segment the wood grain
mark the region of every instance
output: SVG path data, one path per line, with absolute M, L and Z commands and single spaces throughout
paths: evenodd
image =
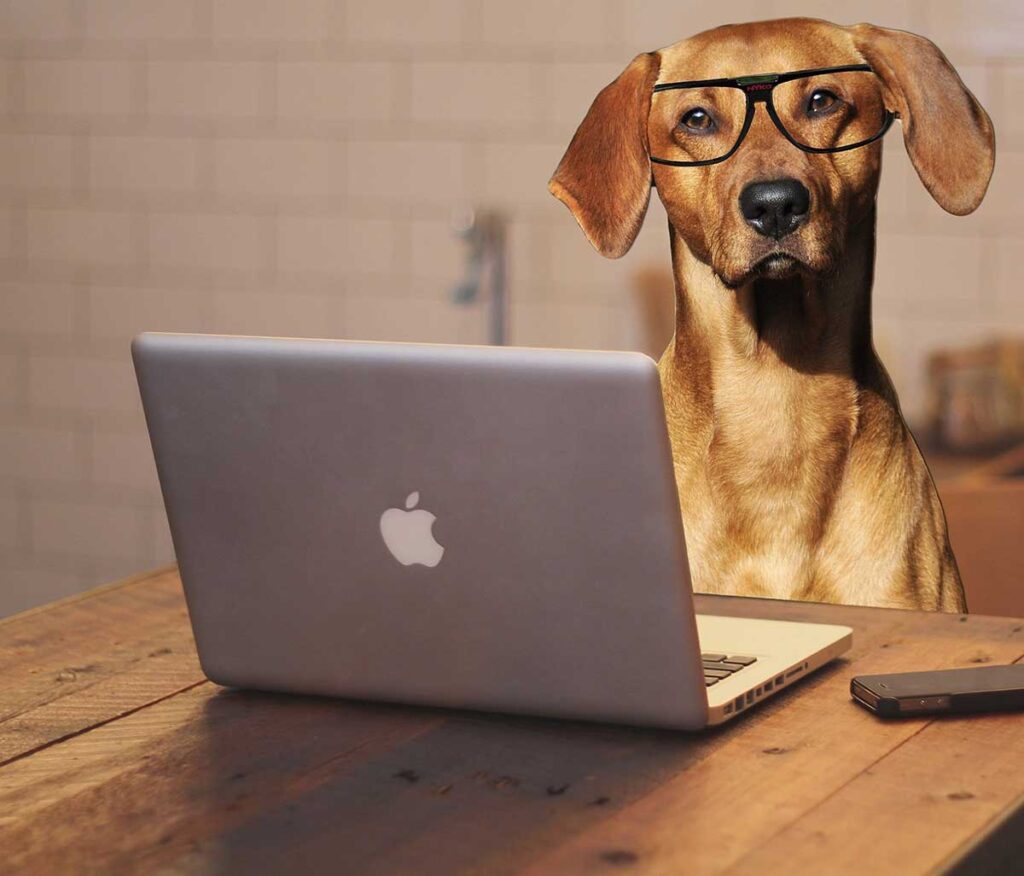
M 852 673 L 1013 661 L 1024 655 L 1021 621 L 698 596 L 698 609 L 726 614 L 847 623 L 855 628 L 855 646 L 848 658 L 809 678 L 724 729 L 694 734 L 225 690 L 202 680 L 176 574 L 166 570 L 0 623 L 0 752 L 0 838 L 4 873 L 476 873 L 480 874 L 601 872 L 674 873 L 865 873 L 861 846 L 850 837 L 880 834 L 878 873 L 923 873 L 953 859 L 1018 804 L 1024 787 L 1024 735 L 1015 716 L 891 723 L 879 721 L 850 702 L 847 684 Z M 75 679 L 55 680 L 67 669 Z
M 787 703 L 751 715 L 743 731 L 692 769 L 673 778 L 631 808 L 539 861 L 533 872 L 586 873 L 600 860 L 620 858 L 643 863 L 643 873 L 677 873 L 684 863 L 688 874 L 727 872 L 751 852 L 802 820 L 868 770 L 878 770 L 887 755 L 903 746 L 928 724 L 927 720 L 882 722 L 849 701 L 848 686 L 851 675 L 930 667 L 943 668 L 982 662 L 1014 662 L 1024 651 L 1020 622 L 960 616 L 844 608 L 837 616 L 855 627 L 855 647 L 844 662 L 811 678 L 786 695 Z M 855 860 L 849 870 L 836 869 L 840 863 L 829 855 L 829 872 L 863 873 L 864 860 Z M 760 606 L 734 603 L 715 606 L 722 614 L 734 609 L 756 613 Z M 808 621 L 821 614 L 822 605 L 794 611 Z M 903 872 L 914 872 L 914 857 L 896 857 Z M 858 615 L 878 618 L 872 626 L 859 621 Z M 979 727 L 979 749 L 984 748 L 984 731 Z
M 869 861 L 871 873 L 901 875 L 912 865 L 929 872 L 971 840 L 980 825 L 987 825 L 1016 800 L 1020 790 L 1006 780 L 1007 771 L 1019 770 L 1024 760 L 1024 736 L 1019 715 L 956 718 L 923 726 L 883 760 L 863 771 L 804 817 L 737 862 L 731 873 L 789 874 L 812 869 L 816 861 L 828 860 L 834 872 L 861 873 Z
M 55 604 L 48 610 L 35 610 L 0 621 L 0 764 L 151 703 L 204 680 L 196 655 L 177 572 L 172 567 Z

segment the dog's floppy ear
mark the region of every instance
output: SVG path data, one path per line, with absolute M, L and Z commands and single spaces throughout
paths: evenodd
M 648 153 L 647 123 L 653 86 L 658 76 L 660 57 L 657 53 L 646 53 L 637 56 L 616 79 L 599 93 L 579 127 L 548 185 L 549 191 L 569 207 L 591 244 L 604 256 L 617 259 L 629 250 L 641 226 L 650 198 L 651 171 Z
M 952 214 L 965 215 L 976 209 L 983 199 L 993 170 L 995 155 L 994 131 L 988 115 L 964 84 L 945 56 L 931 41 L 911 33 L 859 23 L 851 28 L 856 47 L 882 81 L 889 106 L 899 111 L 907 151 L 924 185 L 939 205 Z

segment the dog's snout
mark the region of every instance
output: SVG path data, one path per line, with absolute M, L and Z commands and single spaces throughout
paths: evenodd
M 742 191 L 739 197 L 740 210 L 746 221 L 761 235 L 780 239 L 795 230 L 807 218 L 810 202 L 809 190 L 797 180 L 789 178 L 748 184 Z

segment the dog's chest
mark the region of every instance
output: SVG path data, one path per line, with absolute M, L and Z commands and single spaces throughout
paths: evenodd
M 789 496 L 818 491 L 829 486 L 821 477 L 847 449 L 856 425 L 857 390 L 849 377 L 825 373 L 804 374 L 782 365 L 758 367 L 747 363 L 721 370 L 714 378 L 712 438 L 708 450 L 708 464 L 720 487 L 734 490 L 737 499 L 754 503 L 779 491 Z
M 813 567 L 814 546 L 823 536 L 824 519 L 842 487 L 844 465 L 856 425 L 856 390 L 849 378 L 828 374 L 803 374 L 789 369 L 740 365 L 715 375 L 711 422 L 706 424 L 707 449 L 686 462 L 680 476 L 695 488 L 681 496 L 696 577 L 703 589 L 790 597 L 816 577 Z

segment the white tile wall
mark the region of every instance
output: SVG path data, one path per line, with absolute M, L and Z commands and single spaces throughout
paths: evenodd
M 272 45 L 291 40 L 317 40 L 331 34 L 334 27 L 341 26 L 343 5 L 331 0 L 241 0 L 213 0 L 211 22 L 213 38 L 236 41 L 266 41 Z
M 393 117 L 399 72 L 393 64 L 371 61 L 297 60 L 281 62 L 277 68 L 277 109 L 279 117 L 297 123 L 312 124 L 326 122 L 362 121 L 380 121 Z
M 17 402 L 20 392 L 20 363 L 18 355 L 12 352 L 2 352 L 0 356 L 0 411 L 14 406 Z M 0 497 L 9 504 L 14 501 L 10 491 L 0 491 Z M 4 537 L 0 533 L 0 538 Z
M 193 122 L 209 119 L 218 120 L 258 116 L 271 110 L 267 86 L 272 86 L 275 72 L 272 62 L 186 57 L 181 59 L 171 58 L 150 61 L 145 71 L 148 115 L 155 117 L 171 116 Z
M 535 94 L 533 86 L 535 66 L 531 63 L 472 62 L 456 61 L 434 62 L 412 63 L 411 123 L 484 123 L 489 133 L 500 133 L 503 129 L 519 127 L 533 119 L 538 112 L 541 95 Z
M 123 193 L 165 191 L 177 194 L 193 193 L 198 185 L 200 153 L 200 141 L 192 137 L 160 137 L 138 135 L 134 136 L 93 136 L 89 141 L 87 150 L 79 146 L 80 150 L 89 156 L 89 186 L 95 192 Z
M 638 269 L 669 264 L 664 212 L 655 201 L 633 251 L 623 261 L 604 261 L 586 245 L 571 216 L 546 193 L 546 181 L 593 96 L 635 55 L 718 23 L 793 14 L 874 22 L 925 33 L 944 49 L 985 104 L 998 127 L 999 155 L 990 199 L 973 217 L 946 216 L 924 192 L 894 131 L 885 149 L 875 310 L 877 341 L 912 417 L 921 412 L 924 355 L 934 346 L 1024 330 L 1024 297 L 1019 292 L 1024 166 L 1024 18 L 1017 0 L 891 0 L 845 5 L 833 0 L 742 0 L 713 4 L 681 0 L 521 0 L 179 0 L 8 0 L 0 3 L 0 615 L 169 560 L 172 556 L 128 354 L 130 336 L 145 329 L 481 342 L 487 334 L 481 307 L 455 307 L 449 297 L 463 270 L 464 248 L 449 230 L 452 213 L 472 203 L 504 209 L 510 216 L 511 333 L 515 343 L 632 348 L 644 344 L 631 286 Z
M 22 479 L 30 484 L 55 481 L 72 483 L 82 475 L 83 449 L 87 440 L 85 433 L 62 426 L 40 426 L 25 421 L 0 424 L 0 475 L 9 481 L 5 494 L 9 496 L 15 485 L 13 481 Z
M 12 282 L 0 285 L 0 324 L 5 332 L 17 333 L 28 336 L 39 335 L 70 336 L 76 329 L 76 301 L 81 292 L 68 284 L 55 284 L 31 282 Z
M 377 2 L 356 2 L 348 5 L 345 22 L 346 36 L 355 43 L 371 43 L 382 44 L 388 48 L 440 45 L 461 43 L 467 31 L 467 20 L 472 17 L 470 5 L 462 0 L 419 0 L 419 2 L 387 3 Z
M 195 35 L 196 19 L 196 5 L 189 2 L 167 2 L 163 0 L 133 0 L 129 4 L 119 0 L 89 0 L 85 26 L 85 36 L 90 39 L 101 40 L 164 40 L 186 38 Z M 36 6 L 53 5 L 52 0 L 41 3 L 35 0 Z
M 130 113 L 133 109 L 133 84 L 137 71 L 136 65 L 127 60 L 111 60 L 68 58 L 25 58 L 21 64 L 24 92 L 24 106 L 27 114 L 66 117 L 86 117 Z M 40 9 L 46 9 L 48 3 L 38 3 Z
M 273 221 L 263 216 L 234 213 L 199 213 L 194 210 L 154 214 L 149 217 L 147 249 L 149 261 L 154 267 L 219 268 L 251 272 L 259 268 L 264 254 L 261 248 L 261 226 Z
M 561 0 L 555 15 L 551 3 L 546 0 L 527 0 L 511 4 L 502 0 L 484 0 L 479 5 L 479 38 L 482 43 L 520 51 L 525 47 L 540 47 L 556 49 L 579 47 L 584 49 L 607 46 L 612 40 L 614 16 L 621 4 L 590 0 Z
M 117 265 L 130 265 L 136 260 L 137 254 L 133 247 L 133 216 L 128 209 L 91 209 L 87 206 L 63 207 L 28 207 L 26 219 L 26 257 L 31 262 L 56 262 L 76 266 L 86 266 L 98 264 Z
M 75 187 L 76 158 L 84 152 L 80 137 L 61 134 L 7 133 L 0 136 L 0 185 L 7 189 L 32 191 L 45 190 L 69 190 Z

